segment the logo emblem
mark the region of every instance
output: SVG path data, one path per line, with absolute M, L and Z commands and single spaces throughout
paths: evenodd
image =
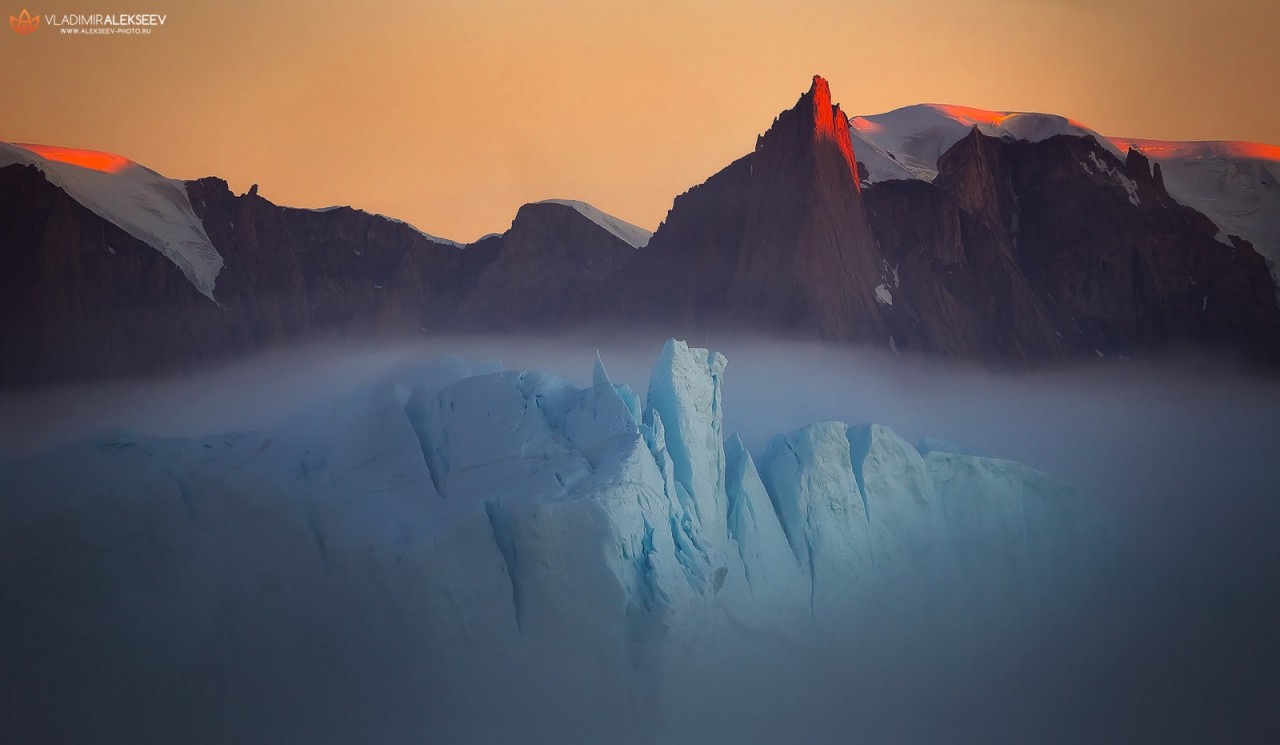
M 18 17 L 10 15 L 10 24 L 12 29 L 16 32 L 23 35 L 31 34 L 39 28 L 41 20 L 39 16 L 33 16 L 24 8 Z

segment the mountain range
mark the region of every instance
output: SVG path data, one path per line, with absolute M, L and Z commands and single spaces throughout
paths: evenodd
M 403 222 L 344 206 L 317 210 L 277 206 L 251 190 L 236 195 L 221 178 L 174 181 L 120 156 L 51 146 L 0 144 L 0 344 L 0 384 L 32 385 L 190 369 L 224 358 L 331 333 L 434 334 L 480 331 L 556 333 L 593 325 L 652 325 L 677 336 L 723 329 L 811 338 L 1016 367 L 1194 349 L 1274 370 L 1280 358 L 1276 257 L 1280 255 L 1280 148 L 1249 143 L 1177 143 L 1107 138 L 1066 117 L 927 104 L 851 119 L 834 103 L 827 82 L 816 75 L 810 88 L 759 137 L 753 150 L 676 198 L 665 220 L 652 234 L 578 201 L 550 200 L 521 206 L 508 230 L 464 245 L 426 234 Z

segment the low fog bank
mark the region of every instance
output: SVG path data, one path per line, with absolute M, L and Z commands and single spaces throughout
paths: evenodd
M 687 340 L 722 352 L 730 359 L 724 382 L 725 432 L 741 434 L 751 452 L 760 452 L 771 437 L 823 419 L 887 425 L 913 444 L 928 438 L 971 451 L 1022 462 L 1068 480 L 1085 492 L 1120 508 L 1152 512 L 1168 492 L 1262 494 L 1267 456 L 1280 441 L 1280 381 L 1244 374 L 1199 358 L 1081 365 L 1057 371 L 995 373 L 974 366 L 863 349 L 737 337 Z M 457 356 L 478 374 L 503 369 L 541 369 L 588 386 L 597 350 L 616 382 L 632 385 L 641 395 L 664 338 L 613 337 L 579 340 L 479 336 L 405 342 L 304 346 L 216 367 L 201 375 L 29 391 L 0 391 L 0 461 L 106 430 L 118 428 L 175 437 L 265 428 L 322 401 L 386 380 L 411 383 L 441 360 Z
M 885 424 L 913 443 L 929 437 L 1036 467 L 1074 484 L 1108 516 L 1116 552 L 1099 567 L 1082 556 L 1079 570 L 1063 569 L 1080 584 L 1046 585 L 1033 603 L 948 595 L 948 586 L 926 576 L 874 595 L 865 614 L 852 620 L 846 644 L 778 661 L 762 639 L 672 678 L 681 702 L 661 725 L 617 741 L 676 743 L 1188 742 L 1274 742 L 1280 730 L 1280 482 L 1280 385 L 1195 361 L 1101 364 L 1055 372 L 1003 374 L 868 351 L 738 338 L 688 340 L 723 352 L 729 359 L 723 390 L 726 433 L 740 432 L 752 453 L 762 452 L 770 437 L 821 419 Z M 458 355 L 475 370 L 538 368 L 588 386 L 597 346 L 614 382 L 630 384 L 642 394 L 662 340 L 657 337 L 584 342 L 479 337 L 391 345 L 315 346 L 266 356 L 194 377 L 5 395 L 0 400 L 0 456 L 13 461 L 110 427 L 176 437 L 265 428 L 329 398 L 389 379 L 410 382 L 444 355 Z M 260 609 L 264 638 L 231 643 L 211 630 L 211 640 L 236 647 L 239 664 L 255 664 L 245 650 L 272 649 L 280 630 L 317 613 L 332 614 L 308 644 L 340 658 L 361 660 L 357 679 L 316 680 L 311 689 L 289 671 L 307 654 L 305 648 L 273 660 L 260 688 L 237 692 L 210 683 L 211 706 L 235 707 L 247 726 L 261 718 L 265 740 L 301 741 L 298 731 L 269 722 L 327 712 L 305 736 L 308 741 L 413 741 L 422 715 L 413 702 L 439 693 L 460 672 L 416 669 L 417 653 L 391 642 L 413 637 L 392 617 L 361 633 L 344 635 L 364 604 L 395 609 L 397 602 L 364 590 L 342 591 L 321 604 L 311 596 L 333 590 L 319 580 L 296 589 L 296 605 Z M 602 711 L 552 698 L 518 708 L 521 693 L 575 674 L 589 681 L 589 663 L 549 650 L 533 665 L 476 660 L 496 681 L 459 719 L 511 719 L 511 733 L 524 728 L 531 742 L 591 742 L 567 734 L 604 726 Z M 119 665 L 142 703 L 172 678 L 197 673 L 163 668 L 165 660 L 115 660 L 111 650 L 84 650 L 105 665 Z M 616 681 L 590 680 L 601 692 L 644 697 Z M 183 618 L 138 620 L 152 634 Z M 243 696 L 263 702 L 261 710 L 243 707 Z M 451 742 L 471 742 L 463 725 Z

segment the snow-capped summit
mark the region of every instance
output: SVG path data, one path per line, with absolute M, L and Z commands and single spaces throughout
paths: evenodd
M 975 128 L 987 136 L 1037 142 L 1056 135 L 1093 136 L 1120 157 L 1122 152 L 1104 138 L 1080 122 L 1057 115 L 1026 112 L 1001 112 L 948 104 L 918 104 L 875 115 L 853 117 L 850 122 L 856 156 L 868 171 L 867 180 L 871 183 L 896 179 L 919 179 L 931 181 L 937 176 L 939 157 Z
M 53 184 L 61 188 L 91 211 L 157 250 L 176 265 L 202 294 L 212 299 L 216 280 L 223 266 L 223 258 L 214 247 L 190 204 L 184 182 L 167 178 L 122 156 L 91 150 L 32 144 L 0 143 L 0 167 L 16 164 L 35 166 Z

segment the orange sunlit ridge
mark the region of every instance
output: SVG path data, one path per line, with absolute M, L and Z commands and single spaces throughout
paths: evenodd
M 972 125 L 983 124 L 994 126 L 999 126 L 1013 114 L 1006 112 L 998 112 L 956 105 L 942 104 L 933 104 L 931 106 L 953 119 Z
M 1055 115 L 1039 114 L 1028 112 L 1017 112 L 993 111 L 963 106 L 948 104 L 930 104 L 928 105 L 953 119 L 971 125 L 980 125 L 1001 126 L 1018 117 L 1050 117 L 1061 120 L 1065 120 L 1068 125 L 1077 129 L 1090 130 L 1085 124 L 1072 118 Z
M 967 127 L 979 126 L 1001 128 L 1022 118 L 1061 120 L 1071 127 L 1083 130 L 1091 130 L 1085 124 L 1077 120 L 1056 115 L 1028 112 L 987 110 L 978 108 L 951 104 L 925 103 L 869 117 L 858 116 L 851 120 L 851 126 L 859 132 L 874 134 L 885 131 L 885 125 L 874 120 L 897 115 L 913 110 L 920 113 L 931 111 L 945 118 Z
M 1131 147 L 1147 155 L 1158 159 L 1167 157 L 1194 158 L 1214 155 L 1218 156 L 1269 161 L 1280 163 L 1280 145 L 1271 145 L 1262 143 L 1238 141 L 1170 141 L 1124 138 L 1109 138 L 1112 143 L 1123 150 Z
M 38 155 L 47 160 L 69 164 L 96 171 L 107 173 L 117 173 L 135 165 L 133 161 L 118 155 L 94 150 L 24 143 L 12 143 L 13 145 Z

